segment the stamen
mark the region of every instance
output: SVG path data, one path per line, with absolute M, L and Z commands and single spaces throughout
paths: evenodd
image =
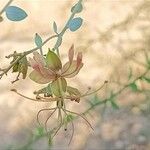
M 29 100 L 40 102 L 44 102 L 57 101 L 57 99 L 55 98 L 46 98 L 48 99 L 40 97 L 42 98 L 40 99 L 41 98 L 36 99 L 28 97 L 16 91 L 18 90 L 14 89 L 11 89 L 11 91 L 12 91 L 19 95 L 20 96 Z
M 89 126 L 90 126 L 93 131 L 94 129 L 88 120 L 82 115 L 78 113 L 67 110 L 64 111 L 66 111 L 73 114 L 80 116 L 82 119 L 86 121 Z M 64 109 L 63 108 L 63 110 L 64 110 Z
M 72 132 L 70 140 L 68 144 L 69 145 L 70 145 L 74 135 L 74 125 L 72 120 L 71 119 L 72 131 Z M 68 115 L 65 109 L 63 109 L 64 113 L 67 115 Z M 66 131 L 66 130 L 65 129 L 65 131 Z
M 37 121 L 41 127 L 41 124 L 39 120 L 39 116 L 42 111 L 46 111 L 51 110 L 49 111 L 57 109 L 57 106 L 56 108 L 52 108 L 42 109 L 38 111 L 37 116 Z
M 52 118 L 52 116 L 55 112 L 57 109 L 56 107 L 54 110 L 49 116 L 46 120 L 44 124 L 46 132 L 48 133 L 47 127 L 47 123 L 50 118 L 51 116 Z
M 106 83 L 107 85 L 108 81 L 105 81 L 99 88 L 94 91 L 90 92 L 91 93 L 86 93 L 80 96 L 81 97 L 83 97 L 91 95 L 97 92 L 103 88 Z

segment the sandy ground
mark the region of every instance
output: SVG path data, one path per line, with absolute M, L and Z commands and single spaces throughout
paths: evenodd
M 84 54 L 84 67 L 77 77 L 68 81 L 83 91 L 89 86 L 96 87 L 104 82 L 104 81 L 113 79 L 125 83 L 126 81 L 125 77 L 127 74 L 128 68 L 132 66 L 136 76 L 138 74 L 143 71 L 142 67 L 134 62 L 126 60 L 126 62 L 122 57 L 122 52 L 128 55 L 137 50 L 142 50 L 143 47 L 149 48 L 149 19 L 150 1 L 138 0 L 84 0 L 84 11 L 80 15 L 84 19 L 84 23 L 80 30 L 74 33 L 67 31 L 64 37 L 64 41 L 60 50 L 62 58 L 65 60 L 67 56 L 66 53 L 71 44 L 74 43 L 77 51 L 82 51 Z M 150 137 L 140 134 L 143 129 L 148 130 L 149 116 L 141 113 L 135 113 L 134 109 L 123 107 L 129 104 L 133 105 L 143 100 L 143 95 L 124 95 L 118 101 L 123 108 L 120 110 L 115 112 L 108 108 L 104 116 L 101 116 L 100 110 L 92 113 L 93 117 L 88 116 L 95 129 L 94 133 L 89 130 L 84 123 L 76 120 L 76 131 L 74 139 L 70 147 L 67 146 L 64 132 L 60 133 L 54 141 L 54 149 L 98 149 L 102 150 L 125 149 L 148 149 L 150 144 L 148 141 Z M 61 30 L 70 14 L 70 7 L 76 2 L 73 0 L 14 0 L 13 4 L 21 7 L 27 11 L 29 17 L 24 21 L 17 23 L 11 22 L 6 19 L 0 24 L 1 28 L 0 35 L 0 54 L 1 66 L 6 67 L 8 64 L 9 60 L 5 59 L 4 57 L 16 50 L 21 52 L 35 47 L 34 42 L 34 37 L 35 33 L 38 33 L 45 39 L 53 33 L 52 28 L 53 21 L 56 21 L 60 30 Z M 29 96 L 33 96 L 32 92 L 40 87 L 27 78 L 26 80 L 21 80 L 13 85 L 9 82 L 16 76 L 10 73 L 7 77 L 3 77 L 0 81 L 0 124 L 0 147 L 3 149 L 10 145 L 19 145 L 24 144 L 28 137 L 31 130 L 37 126 L 36 119 L 36 114 L 40 108 L 44 108 L 45 104 L 41 104 L 29 101 L 25 99 L 21 98 L 10 91 L 11 88 L 16 88 L 23 93 Z M 79 104 L 68 104 L 68 107 L 73 110 L 83 112 L 88 108 L 88 104 L 84 101 Z M 118 87 L 114 84 L 103 90 L 98 94 L 103 98 L 109 95 L 108 91 L 113 88 L 115 91 Z M 47 149 L 47 144 L 45 138 L 42 143 L 38 142 L 33 146 L 37 149 Z M 44 48 L 47 52 L 47 48 L 53 46 L 54 41 L 51 41 Z M 6 2 L 6 0 L 0 0 L 0 10 Z M 142 62 L 143 58 L 142 55 L 137 56 Z M 138 102 L 134 100 L 138 96 Z

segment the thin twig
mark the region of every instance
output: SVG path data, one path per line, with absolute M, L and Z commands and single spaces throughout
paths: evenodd
M 65 111 L 67 111 L 67 112 L 80 116 L 81 118 L 87 122 L 87 124 L 91 127 L 92 130 L 94 130 L 94 128 L 92 126 L 89 121 L 82 115 L 78 113 L 69 110 L 65 110 Z M 64 110 L 64 109 L 63 109 Z
M 39 120 L 39 116 L 42 111 L 46 111 L 50 110 L 49 111 L 57 109 L 55 108 L 48 108 L 46 109 L 42 109 L 38 111 L 37 116 L 37 121 L 39 124 L 40 126 L 41 124 Z
M 46 132 L 48 133 L 47 127 L 47 123 L 50 117 L 54 114 L 57 109 L 56 107 L 53 112 L 49 115 L 44 124 Z
M 13 1 L 14 0 L 9 0 L 0 12 L 0 17 L 5 10 Z

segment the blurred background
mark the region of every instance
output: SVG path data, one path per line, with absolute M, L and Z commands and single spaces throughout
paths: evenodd
M 46 104 L 29 101 L 9 91 L 11 88 L 15 88 L 26 95 L 33 97 L 33 91 L 38 90 L 41 86 L 36 84 L 29 79 L 18 81 L 12 85 L 11 82 L 16 75 L 9 73 L 7 77 L 3 77 L 0 81 L 0 149 L 25 149 L 33 150 L 62 149 L 95 150 L 113 150 L 117 149 L 124 150 L 149 150 L 150 148 L 150 74 L 142 74 L 149 68 L 150 34 L 150 0 L 83 0 L 84 9 L 80 15 L 84 20 L 84 24 L 78 31 L 74 33 L 67 31 L 64 36 L 62 45 L 60 48 L 61 57 L 65 61 L 67 57 L 67 52 L 72 43 L 75 43 L 76 52 L 83 51 L 83 57 L 84 67 L 76 77 L 68 80 L 69 83 L 80 89 L 83 93 L 86 92 L 89 86 L 94 90 L 106 80 L 110 81 L 105 87 L 96 94 L 82 99 L 80 103 L 67 102 L 67 109 L 82 113 L 86 112 L 86 117 L 95 129 L 92 131 L 81 118 L 74 120 L 75 130 L 74 138 L 68 147 L 68 143 L 72 130 L 69 126 L 67 133 L 62 129 L 54 139 L 53 143 L 49 148 L 47 138 L 38 127 L 36 120 L 36 114 L 41 108 L 51 107 L 52 104 Z M 61 31 L 70 14 L 70 9 L 76 2 L 76 0 L 14 0 L 12 4 L 19 6 L 27 12 L 28 16 L 25 20 L 15 23 L 6 19 L 3 13 L 4 21 L 0 23 L 1 28 L 0 35 L 0 55 L 1 67 L 7 67 L 10 61 L 4 57 L 14 51 L 21 52 L 35 47 L 34 40 L 35 33 L 38 33 L 45 39 L 53 34 L 52 27 L 54 20 Z M 108 98 L 112 98 L 113 93 L 117 93 L 113 98 L 115 102 L 113 104 L 109 102 L 100 105 L 100 102 Z M 44 46 L 45 52 L 55 44 L 55 39 Z M 0 0 L 0 11 L 7 1 L 5 0 Z M 54 124 L 56 119 L 54 118 L 49 121 L 49 129 Z

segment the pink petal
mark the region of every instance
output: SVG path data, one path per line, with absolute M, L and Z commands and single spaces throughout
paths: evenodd
M 29 62 L 32 68 L 39 72 L 40 72 L 39 65 L 34 59 L 30 58 L 29 57 Z
M 79 66 L 77 66 L 77 61 L 74 60 L 71 65 L 70 62 L 68 62 L 63 66 L 62 71 L 62 75 L 63 77 L 67 77 L 68 78 L 73 77 L 78 74 L 78 73 L 82 67 L 83 66 L 83 62 L 82 64 L 81 62 Z
M 41 84 L 45 84 L 50 82 L 51 81 L 53 80 L 49 77 L 45 77 L 35 70 L 33 71 L 29 74 L 30 79 L 37 83 Z
M 70 64 L 71 63 L 72 63 L 74 55 L 74 46 L 73 43 L 69 50 L 68 55 Z
M 37 52 L 33 52 L 33 56 L 34 54 L 33 58 L 39 65 L 44 66 L 45 66 L 45 62 L 44 57 Z
M 79 67 L 82 62 L 82 53 L 80 51 L 77 56 L 77 67 Z

